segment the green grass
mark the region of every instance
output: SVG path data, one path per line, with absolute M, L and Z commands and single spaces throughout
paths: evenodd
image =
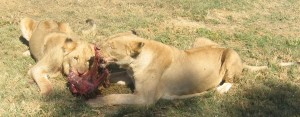
M 202 116 L 206 117 L 215 116 L 300 116 L 300 66 L 280 67 L 275 64 L 279 62 L 300 61 L 300 43 L 299 30 L 300 16 L 299 12 L 300 2 L 296 0 L 276 0 L 266 2 L 259 0 L 250 1 L 246 0 L 168 0 L 164 1 L 156 0 L 151 1 L 129 0 L 113 0 L 109 1 L 87 0 L 68 1 L 62 0 L 46 0 L 42 1 L 34 0 L 12 0 L 0 3 L 0 72 L 0 116 L 117 116 Z M 182 49 L 189 49 L 195 38 L 200 37 L 206 37 L 226 47 L 235 49 L 246 63 L 252 65 L 268 65 L 270 69 L 254 73 L 245 71 L 241 78 L 237 80 L 232 89 L 226 95 L 219 95 L 212 91 L 200 97 L 181 100 L 160 100 L 155 104 L 147 107 L 134 105 L 128 106 L 114 106 L 99 108 L 92 108 L 85 104 L 83 99 L 77 98 L 72 96 L 66 86 L 65 76 L 61 76 L 51 79 L 55 88 L 53 94 L 46 97 L 39 94 L 37 84 L 26 74 L 30 67 L 36 63 L 31 57 L 25 57 L 21 54 L 29 48 L 19 40 L 21 34 L 18 23 L 22 17 L 30 17 L 38 20 L 51 19 L 68 22 L 78 35 L 82 36 L 84 40 L 91 42 L 100 41 L 107 36 L 135 29 L 141 37 L 155 40 Z M 97 35 L 81 35 L 81 31 L 87 27 L 84 21 L 89 18 L 94 19 L 97 24 Z M 130 93 L 129 88 L 122 86 L 113 85 L 105 90 L 105 94 L 116 93 Z

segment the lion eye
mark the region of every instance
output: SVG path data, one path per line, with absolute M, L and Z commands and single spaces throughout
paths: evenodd
M 114 48 L 110 45 L 109 48 L 112 49 Z
M 78 60 L 80 58 L 76 57 L 73 57 L 73 59 Z
M 108 44 L 109 48 L 111 49 L 115 49 L 114 45 L 112 44 Z

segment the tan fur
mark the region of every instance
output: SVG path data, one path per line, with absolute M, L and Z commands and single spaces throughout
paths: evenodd
M 115 94 L 95 98 L 97 99 L 91 99 L 87 101 L 88 104 L 95 107 L 106 105 L 133 104 L 138 104 L 147 105 L 155 103 L 158 99 L 182 99 L 202 95 L 202 92 L 218 87 L 219 92 L 225 92 L 229 90 L 234 79 L 233 78 L 241 74 L 244 65 L 243 64 L 238 54 L 234 50 L 218 46 L 216 43 L 206 40 L 199 40 L 194 46 L 198 47 L 187 50 L 180 50 L 170 46 L 151 40 L 144 39 L 128 33 L 124 33 L 113 36 L 104 43 L 99 45 L 104 57 L 110 62 L 115 63 L 128 70 L 131 76 L 132 75 L 134 80 L 135 90 L 134 94 Z M 225 81 L 224 86 L 220 87 L 217 86 L 223 81 Z
M 250 66 L 243 63 L 238 54 L 234 50 L 222 47 L 214 42 L 205 38 L 198 38 L 194 44 L 194 48 L 186 50 L 180 50 L 170 46 L 151 40 L 144 39 L 128 33 L 122 33 L 111 37 L 105 42 L 98 45 L 101 49 L 102 54 L 109 63 L 115 63 L 128 70 L 128 75 L 123 73 L 124 79 L 128 79 L 128 76 L 132 77 L 135 87 L 134 94 L 113 94 L 105 96 L 100 96 L 94 99 L 87 100 L 87 104 L 96 107 L 107 105 L 134 104 L 148 105 L 154 103 L 160 99 L 183 99 L 203 95 L 203 93 L 210 89 L 214 89 L 220 93 L 225 93 L 232 87 L 232 83 L 242 72 L 244 68 L 254 71 L 268 68 L 265 66 Z M 118 74 L 119 79 L 123 74 Z M 222 81 L 225 82 L 220 86 L 219 86 Z M 295 62 L 291 64 L 299 64 Z
M 70 70 L 74 71 L 79 74 L 84 74 L 89 70 L 90 60 L 94 55 L 94 49 L 92 45 L 88 43 L 78 40 L 77 37 L 73 36 L 72 31 L 70 27 L 67 23 L 61 23 L 51 20 L 47 20 L 38 22 L 30 18 L 23 18 L 20 24 L 22 35 L 25 39 L 29 41 L 29 45 L 30 53 L 37 62 L 37 64 L 32 67 L 28 72 L 30 76 L 32 76 L 35 81 L 38 85 L 42 94 L 49 94 L 53 89 L 52 85 L 48 78 L 50 77 L 54 77 L 58 75 L 62 72 L 67 75 Z
M 193 48 L 200 47 L 210 46 L 213 47 L 220 47 L 220 45 L 206 38 L 202 37 L 196 39 L 195 40 L 192 46 Z

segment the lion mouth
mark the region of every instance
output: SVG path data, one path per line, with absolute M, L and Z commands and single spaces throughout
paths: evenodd
M 69 86 L 68 84 L 69 89 L 73 95 L 78 96 L 84 96 L 88 97 L 89 95 L 94 93 L 98 91 L 98 88 L 101 84 L 103 87 L 107 87 L 109 86 L 109 82 L 108 78 L 109 74 L 109 70 L 105 67 L 101 65 L 107 63 L 107 62 L 103 57 L 99 51 L 99 49 L 95 48 L 95 54 L 94 61 L 89 70 L 83 74 L 81 74 L 77 71 L 72 70 L 68 76 L 67 78 L 68 82 Z
M 73 70 L 69 73 L 73 73 L 72 74 L 80 77 L 84 76 L 89 72 L 87 71 L 86 71 L 82 73 L 81 73 L 76 70 Z

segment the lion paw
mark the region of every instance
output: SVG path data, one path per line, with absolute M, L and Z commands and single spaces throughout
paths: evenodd
M 98 100 L 98 98 L 94 99 L 88 99 L 90 100 L 86 101 L 86 104 L 92 107 L 104 107 L 104 104 L 100 103 L 102 102 Z
M 126 82 L 124 81 L 119 81 L 115 84 L 124 85 L 126 85 Z
M 30 56 L 31 55 L 29 50 L 26 51 L 21 54 L 24 56 Z
M 48 88 L 41 89 L 41 90 L 40 94 L 45 95 L 47 95 L 51 94 L 51 93 L 53 89 L 52 87 L 48 87 Z
M 218 87 L 216 88 L 218 89 L 216 89 L 219 94 L 223 94 L 229 91 L 229 90 L 232 86 L 232 84 L 230 83 L 224 83 L 224 84 Z
M 48 95 L 53 91 L 53 87 L 51 83 L 48 79 L 40 79 L 40 82 L 38 82 L 40 89 L 40 94 L 44 95 Z

